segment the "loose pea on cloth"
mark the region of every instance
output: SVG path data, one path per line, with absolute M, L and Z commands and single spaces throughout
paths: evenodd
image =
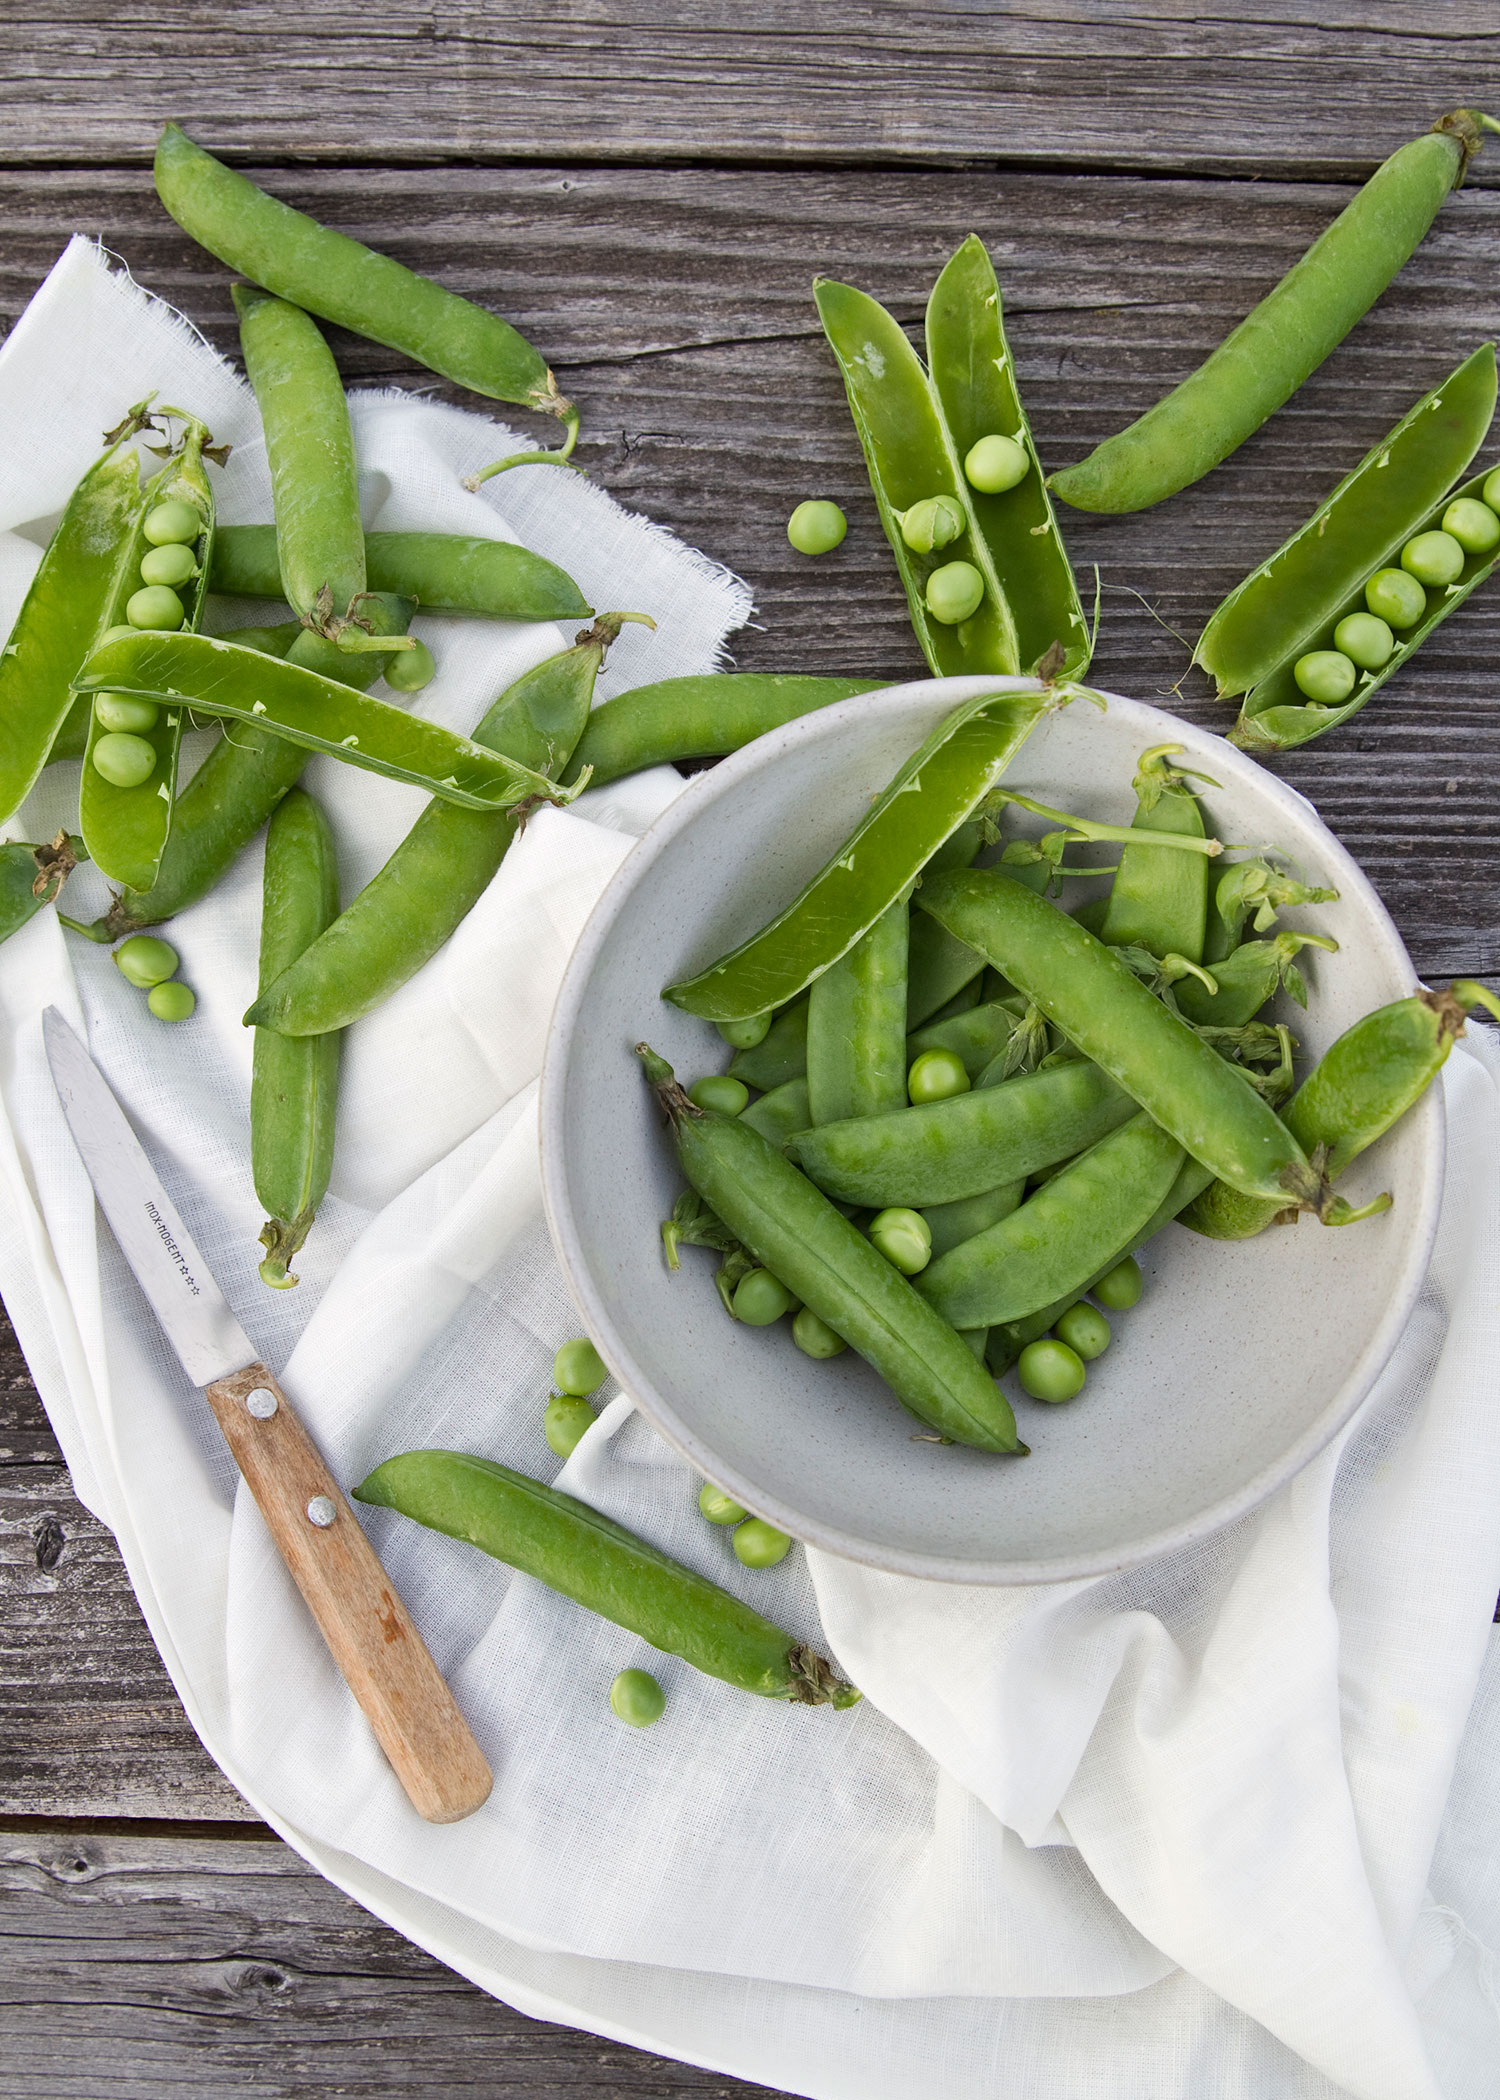
M 664 769 L 538 814 L 455 940 L 347 1042 L 335 1183 L 287 1295 L 260 1286 L 246 1128 L 261 852 L 168 930 L 201 1003 L 191 1024 L 158 1026 L 102 950 L 65 936 L 48 912 L 0 949 L 0 1284 L 83 1498 L 115 1532 L 152 1632 L 206 1746 L 256 1809 L 331 1880 L 481 1986 L 519 2007 L 819 2100 L 1332 2100 L 1479 2100 L 1500 2090 L 1500 1658 L 1488 1630 L 1500 1572 L 1500 1414 L 1493 1391 L 1500 1289 L 1500 1055 L 1481 1029 L 1447 1066 L 1451 1171 L 1430 1283 L 1388 1372 L 1348 1432 L 1261 1510 L 1202 1545 L 1125 1576 L 1007 1592 L 918 1584 L 799 1551 L 777 1571 L 745 1572 L 695 1511 L 695 1479 L 618 1394 L 560 1475 L 568 1488 L 827 1647 L 867 1696 L 850 1714 L 788 1708 L 730 1691 L 479 1555 L 380 1510 L 368 1526 L 495 1767 L 493 1798 L 466 1824 L 434 1830 L 414 1816 L 316 1635 L 202 1406 L 185 1382 L 96 1212 L 42 1062 L 39 1013 L 54 1001 L 85 1034 L 256 1347 L 276 1368 L 343 1482 L 404 1447 L 448 1444 L 553 1478 L 540 1420 L 553 1348 L 578 1327 L 540 1215 L 535 1100 L 545 1027 L 562 968 L 592 903 L 639 833 L 685 786 Z M 68 249 L 0 357 L 0 616 L 11 618 L 53 519 L 104 428 L 153 386 L 237 447 L 220 484 L 226 521 L 270 515 L 254 402 L 230 368 L 81 240 Z M 738 582 L 570 474 L 528 467 L 469 497 L 460 475 L 517 442 L 483 418 L 409 396 L 361 395 L 353 403 L 368 523 L 511 534 L 563 562 L 595 605 L 651 612 L 659 630 L 625 629 L 601 690 L 712 666 L 750 604 Z M 465 729 L 520 670 L 563 643 L 558 631 L 419 620 L 443 668 L 416 706 Z M 421 804 L 414 792 L 315 758 L 306 779 L 331 813 L 348 895 L 377 868 Z M 663 1681 L 667 1718 L 642 1733 L 614 1721 L 604 1694 L 618 1668 L 645 1663 Z M 71 813 L 77 768 L 54 768 L 8 831 L 44 837 Z M 100 909 L 106 887 L 86 868 L 68 890 L 74 914 Z

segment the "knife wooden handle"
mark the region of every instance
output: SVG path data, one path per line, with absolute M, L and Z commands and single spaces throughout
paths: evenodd
M 325 1463 L 268 1368 L 256 1362 L 206 1387 L 206 1397 L 257 1505 L 344 1678 L 418 1814 L 432 1823 L 455 1823 L 479 1809 L 492 1789 L 488 1764 L 404 1606 Z

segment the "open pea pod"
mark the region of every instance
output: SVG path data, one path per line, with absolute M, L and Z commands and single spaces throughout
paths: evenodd
M 945 266 L 929 298 L 925 321 L 929 375 L 960 462 L 980 439 L 997 433 L 1014 439 L 1028 455 L 1030 469 L 1013 489 L 990 494 L 966 485 L 965 499 L 1009 605 L 1021 670 L 1032 673 L 1054 644 L 1063 649 L 1062 677 L 1081 676 L 1092 653 L 1089 632 L 1019 392 L 1004 328 L 1001 296 L 993 265 L 982 240 L 971 234 Z M 963 541 L 944 553 L 964 553 Z
M 120 785 L 104 776 L 94 762 L 101 737 L 109 733 L 92 713 L 80 787 L 80 829 L 93 859 L 107 877 L 133 888 L 146 889 L 153 884 L 171 824 L 182 723 L 182 708 L 164 704 L 153 725 L 132 733 L 155 754 L 151 772 L 134 785 Z M 191 550 L 196 566 L 194 575 L 178 588 L 186 631 L 196 630 L 206 597 L 215 521 L 215 504 L 202 456 L 209 434 L 201 423 L 189 421 L 178 451 L 143 490 L 128 551 L 117 578 L 110 625 L 125 623 L 127 602 L 141 587 L 140 562 L 151 550 L 143 522 L 154 506 L 170 501 L 182 501 L 198 514 L 202 527 Z
M 1014 616 L 977 517 L 956 444 L 923 365 L 896 320 L 877 301 L 853 287 L 825 279 L 814 287 L 824 331 L 839 363 L 880 517 L 907 593 L 913 626 L 927 661 L 937 675 L 1017 674 L 1022 666 Z M 931 617 L 925 595 L 930 575 L 956 558 L 971 561 L 984 580 L 984 597 L 970 619 L 948 626 Z M 949 496 L 965 514 L 968 527 L 958 541 L 929 554 L 910 548 L 902 536 L 900 516 L 919 502 L 935 496 Z
M 1487 341 L 1414 406 L 1333 491 L 1298 531 L 1236 587 L 1213 613 L 1198 640 L 1193 659 L 1214 677 L 1220 699 L 1250 691 L 1314 644 L 1309 639 L 1342 617 L 1354 582 L 1358 587 L 1412 535 L 1412 519 L 1440 502 L 1471 461 L 1490 427 L 1496 404 L 1495 345 Z
M 20 842 L 0 843 L 0 942 L 17 931 L 49 903 L 55 901 L 74 866 L 89 857 L 82 839 L 62 831 L 48 844 L 35 846 Z
M 143 632 L 104 641 L 90 656 L 78 681 L 79 688 L 136 694 L 254 727 L 361 768 L 409 783 L 459 806 L 485 810 L 508 808 L 532 797 L 561 804 L 571 801 L 586 782 L 564 789 L 537 772 L 473 741 L 319 674 L 235 644 L 196 634 Z
M 1392 656 L 1376 671 L 1361 671 L 1349 699 L 1337 705 L 1308 702 L 1295 682 L 1294 663 L 1307 651 L 1333 649 L 1333 630 L 1347 614 L 1365 610 L 1364 588 L 1370 572 L 1362 573 L 1324 623 L 1245 696 L 1238 721 L 1229 733 L 1229 741 L 1254 754 L 1298 747 L 1335 728 L 1353 716 L 1467 597 L 1490 577 L 1500 560 L 1499 546 L 1485 554 L 1466 554 L 1462 571 L 1452 584 L 1427 589 L 1427 611 L 1410 629 L 1396 634 Z M 1407 527 L 1402 540 L 1438 528 L 1449 505 L 1463 498 L 1480 499 L 1491 468 L 1439 498 L 1425 516 Z
M 0 814 L 10 814 L 24 799 L 48 759 L 73 702 L 72 679 L 96 634 L 106 625 L 130 551 L 140 503 L 139 472 L 134 444 L 122 439 L 93 464 L 73 492 L 39 566 L 0 659 Z
M 956 708 L 905 763 L 850 836 L 795 900 L 762 930 L 691 979 L 668 988 L 662 995 L 686 1011 L 716 1022 L 743 1019 L 783 1006 L 846 953 L 913 883 L 934 852 L 967 819 L 1004 772 L 1038 721 L 1071 696 L 1037 682 L 1015 683 L 1008 691 L 983 693 Z

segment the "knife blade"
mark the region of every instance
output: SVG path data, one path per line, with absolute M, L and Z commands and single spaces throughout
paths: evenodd
M 480 1807 L 492 1788 L 489 1765 L 328 1467 L 278 1384 L 245 1335 L 102 1075 L 60 1012 L 50 1006 L 43 1014 L 44 1047 L 65 1118 L 106 1220 L 187 1375 L 203 1392 L 280 1552 L 343 1675 L 418 1814 L 438 1824 L 458 1821 Z

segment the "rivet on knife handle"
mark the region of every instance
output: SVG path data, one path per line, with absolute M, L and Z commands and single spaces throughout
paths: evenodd
M 273 1538 L 347 1683 L 419 1815 L 434 1823 L 458 1822 L 482 1805 L 493 1785 L 487 1762 L 404 1606 L 317 1450 L 267 1368 L 258 1362 L 206 1386 L 206 1397 Z

